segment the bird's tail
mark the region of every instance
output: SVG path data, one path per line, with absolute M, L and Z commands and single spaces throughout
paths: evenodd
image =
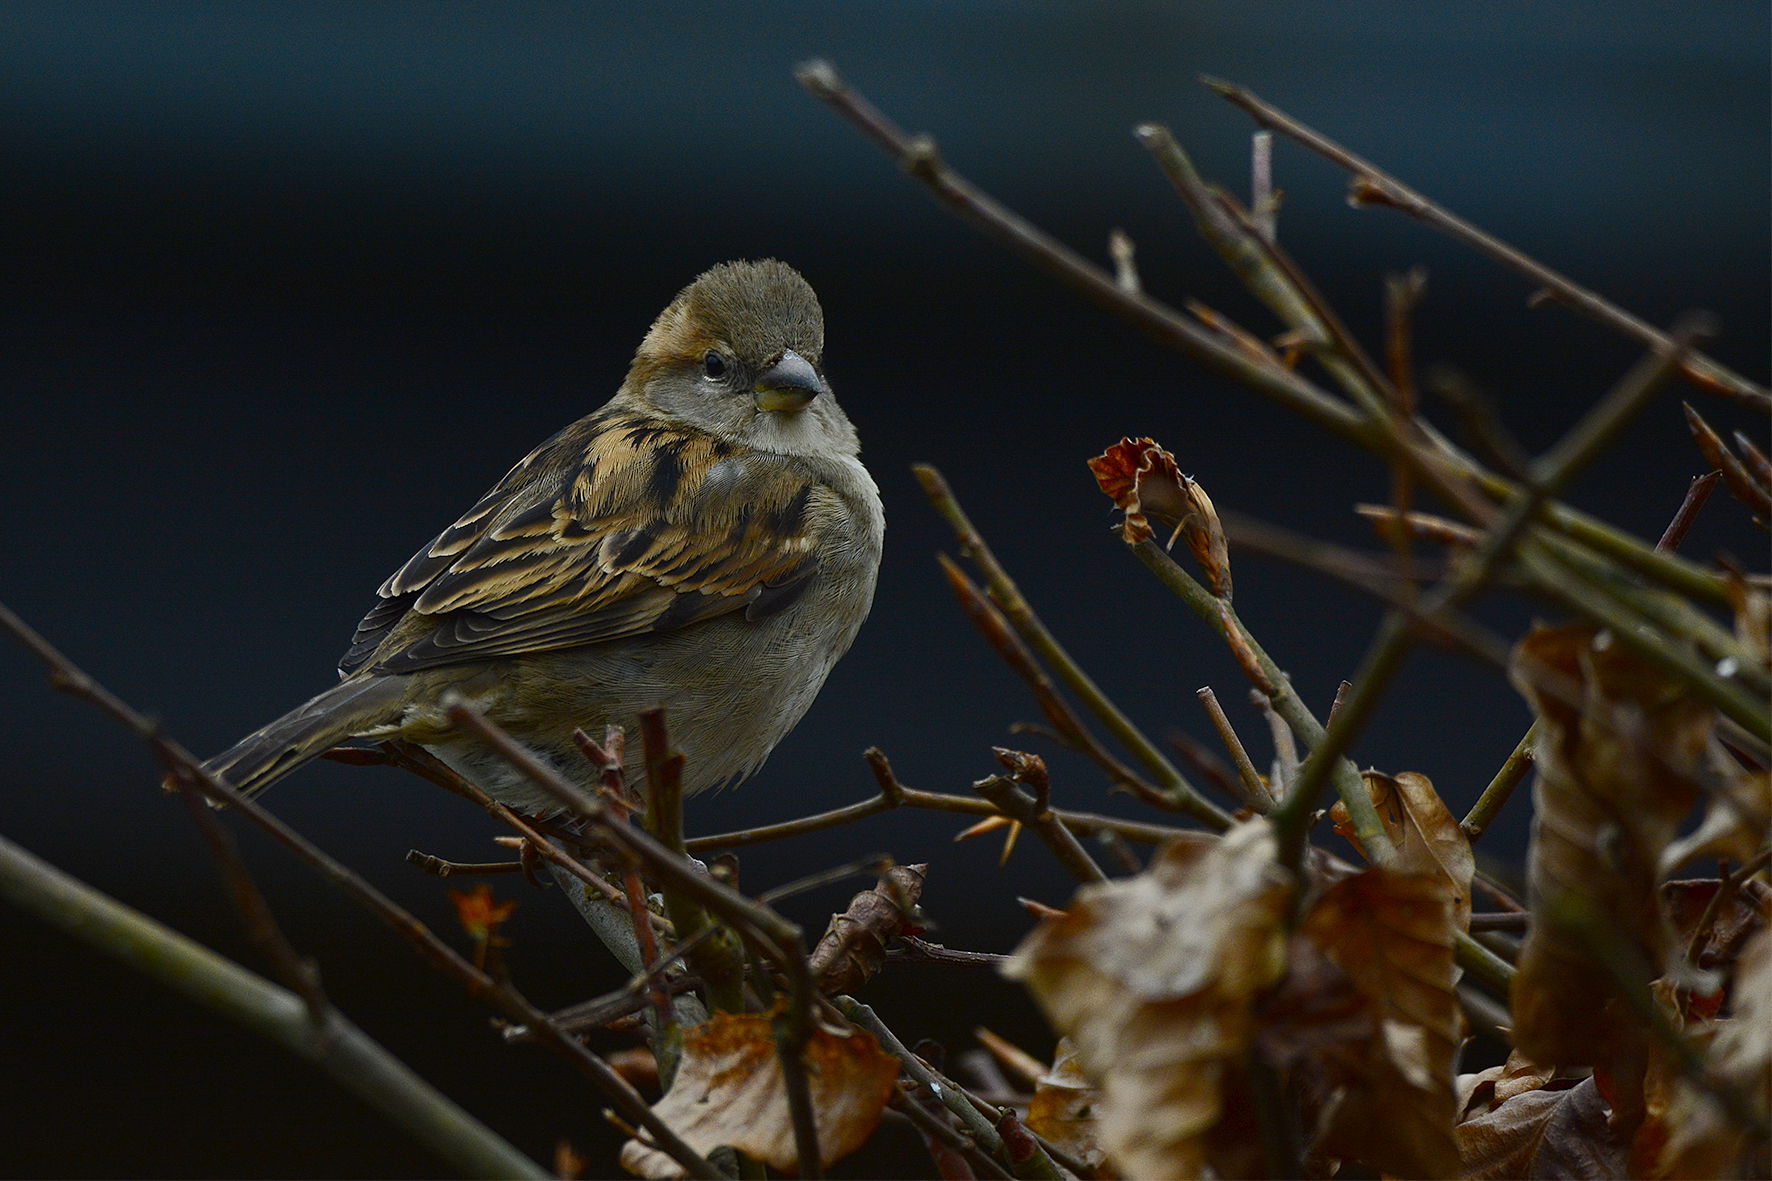
M 396 720 L 403 695 L 403 677 L 363 676 L 349 678 L 249 735 L 205 763 L 205 769 L 225 779 L 245 796 L 254 796 L 344 739 L 354 737 Z

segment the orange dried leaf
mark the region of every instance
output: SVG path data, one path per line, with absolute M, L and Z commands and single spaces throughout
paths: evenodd
M 500 903 L 495 902 L 492 890 L 486 883 L 477 883 L 470 891 L 449 890 L 449 895 L 457 913 L 458 920 L 469 936 L 477 943 L 486 943 L 495 938 L 500 926 L 511 917 L 518 905 L 516 900 Z
M 1209 497 L 1198 482 L 1181 472 L 1173 455 L 1148 438 L 1127 437 L 1087 463 L 1102 489 L 1125 514 L 1123 537 L 1131 545 L 1153 538 L 1153 531 L 1147 513 L 1171 524 L 1186 540 L 1214 595 L 1228 601 L 1232 592 L 1228 545 L 1221 522 Z
M 1537 1061 L 1601 1067 L 1639 1042 L 1618 1025 L 1620 973 L 1636 977 L 1631 987 L 1647 987 L 1675 949 L 1658 900 L 1659 864 L 1696 796 L 1700 760 L 1715 724 L 1714 710 L 1602 632 L 1582 626 L 1536 629 L 1516 648 L 1510 672 L 1539 717 L 1534 796 L 1537 813 L 1527 867 L 1535 918 L 1523 945 L 1512 997 L 1516 1045 Z
M 1127 1177 L 1198 1176 L 1208 1161 L 1208 1135 L 1225 1112 L 1224 1092 L 1254 1034 L 1254 1000 L 1283 970 L 1283 923 L 1292 889 L 1291 877 L 1276 863 L 1276 841 L 1266 819 L 1245 820 L 1221 837 L 1177 837 L 1136 877 L 1082 887 L 1066 914 L 1046 920 L 1023 942 L 1005 971 L 1025 981 L 1056 1027 L 1071 1039 L 1084 1074 L 1101 1088 L 1097 1134 L 1111 1161 Z
M 1392 868 L 1400 872 L 1438 874 L 1452 884 L 1458 929 L 1468 930 L 1471 907 L 1470 886 L 1475 873 L 1475 860 L 1468 837 L 1426 776 L 1406 771 L 1394 777 L 1370 770 L 1362 776 L 1398 858 Z M 1364 855 L 1343 802 L 1337 801 L 1330 810 L 1335 831 L 1349 840 Z
M 1459 1097 L 1458 1109 L 1462 1120 L 1486 1113 L 1495 1107 L 1520 1094 L 1549 1087 L 1557 1077 L 1557 1068 L 1538 1065 L 1514 1049 L 1505 1062 L 1473 1074 L 1459 1076 L 1454 1087 Z M 1576 1080 L 1565 1080 L 1563 1089 L 1574 1085 Z
M 1038 1077 L 1026 1120 L 1027 1127 L 1059 1148 L 1076 1157 L 1092 1170 L 1099 1169 L 1106 1159 L 1106 1151 L 1101 1142 L 1096 1109 L 1102 1092 L 1087 1078 L 1069 1039 L 1060 1039 L 1051 1070 Z
M 1714 1096 L 1702 1090 L 1678 1068 L 1671 1055 L 1657 1045 L 1646 1086 L 1649 1116 L 1639 1137 L 1638 1164 L 1653 1165 L 1653 1176 L 1688 1178 L 1764 1175 L 1766 1146 L 1724 1111 Z M 1772 1108 L 1772 931 L 1762 930 L 1748 942 L 1736 964 L 1732 1016 L 1687 1032 L 1698 1043 L 1708 1043 L 1707 1065 L 1712 1077 L 1741 1096 L 1750 1108 L 1762 1114 Z M 1757 1151 L 1762 1157 L 1757 1165 L 1751 1157 Z
M 1451 1134 L 1454 1121 L 1454 1062 L 1462 1028 L 1453 955 L 1454 887 L 1443 872 L 1408 873 L 1372 868 L 1332 885 L 1312 908 L 1300 928 L 1340 968 L 1371 1007 L 1374 1033 L 1358 1056 L 1342 1060 L 1340 1072 L 1331 1071 L 1342 1092 L 1315 1147 L 1322 1154 L 1359 1159 L 1386 1172 L 1414 1176 L 1448 1176 L 1458 1161 Z
M 792 1172 L 797 1164 L 794 1136 L 770 1014 L 716 1013 L 710 1020 L 685 1031 L 682 1059 L 670 1090 L 652 1109 L 700 1154 L 727 1145 L 774 1168 Z M 897 1059 L 881 1050 L 871 1034 L 856 1029 L 844 1033 L 816 1028 L 805 1051 L 821 1164 L 828 1165 L 860 1147 L 872 1134 L 893 1091 L 900 1066 Z M 670 1156 L 639 1140 L 627 1141 L 619 1158 L 624 1169 L 645 1178 L 678 1178 L 686 1175 Z

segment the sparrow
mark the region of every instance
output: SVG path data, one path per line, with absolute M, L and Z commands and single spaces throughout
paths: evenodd
M 636 735 L 641 712 L 663 706 L 673 740 L 686 756 L 682 783 L 687 794 L 734 783 L 753 773 L 806 711 L 871 610 L 885 523 L 877 487 L 859 459 L 859 436 L 833 396 L 823 371 L 824 315 L 810 284 L 784 262 L 764 260 L 715 265 L 680 292 L 650 326 L 615 397 L 531 451 L 465 513 L 385 579 L 338 665 L 340 682 L 253 733 L 205 765 L 247 795 L 256 794 L 343 740 L 402 740 L 421 745 L 509 807 L 541 815 L 559 806 L 487 747 L 449 725 L 443 701 L 456 692 L 569 779 L 591 789 L 597 772 L 572 740 L 577 727 L 598 735 L 610 724 Z

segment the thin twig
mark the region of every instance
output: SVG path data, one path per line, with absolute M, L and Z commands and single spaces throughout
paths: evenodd
M 910 136 L 843 81 L 829 63 L 818 59 L 798 66 L 795 76 L 808 91 L 835 110 L 890 155 L 941 202 L 1019 256 L 1046 270 L 1096 303 L 1125 318 L 1152 337 L 1267 396 L 1275 398 L 1336 433 L 1353 438 L 1363 431 L 1356 414 L 1339 400 L 1281 365 L 1265 365 L 1145 293 L 1123 293 L 1113 277 L 1015 214 L 947 167 L 929 136 Z
M 999 970 L 1011 957 L 1001 954 L 955 949 L 932 943 L 915 936 L 900 936 L 888 950 L 887 962 L 895 964 L 967 967 Z
M 1721 471 L 1712 471 L 1693 478 L 1683 501 L 1655 547 L 1667 553 L 1678 549 L 1722 476 Z
M 660 883 L 718 914 L 721 919 L 756 936 L 789 979 L 790 991 L 784 1030 L 780 1038 L 783 1078 L 794 1126 L 797 1152 L 811 1148 L 810 1158 L 798 1161 L 803 1178 L 822 1175 L 815 1136 L 807 1143 L 804 1124 L 811 1109 L 803 1052 L 809 1039 L 816 993 L 808 968 L 803 933 L 796 924 L 705 874 L 650 834 L 623 824 L 610 824 L 606 804 L 589 799 L 585 820 L 596 827 L 605 841 L 624 855 L 640 860 Z M 464 701 L 457 701 L 447 712 L 452 725 L 471 733 L 491 747 L 521 775 L 540 786 L 543 780 L 561 780 L 561 775 Z M 657 761 L 661 768 L 668 764 L 668 758 Z
M 1468 840 L 1474 844 L 1486 830 L 1534 765 L 1539 726 L 1535 720 L 1480 795 L 1460 825 Z
M 317 1012 L 311 1004 L 0 838 L 0 898 L 194 1001 L 316 1064 L 337 1082 L 411 1134 L 416 1141 L 467 1176 L 547 1178 L 547 1172 L 431 1086 L 332 1007 Z
M 1086 883 L 1107 881 L 1106 876 L 1071 832 L 1043 801 L 1020 790 L 1013 779 L 1002 776 L 992 776 L 974 783 L 974 790 L 992 802 L 1002 814 L 1028 825 L 1049 848 L 1060 863 L 1077 881 Z
M 404 859 L 406 863 L 414 865 L 422 871 L 440 878 L 456 876 L 490 876 L 523 872 L 524 866 L 521 861 L 479 863 L 455 862 L 415 849 L 409 849 Z
M 1158 786 L 1173 798 L 1174 806 L 1221 832 L 1229 825 L 1229 818 L 1195 789 L 1146 735 L 1135 726 L 1064 649 L 1036 615 L 960 505 L 943 476 L 930 465 L 916 465 L 912 468 L 932 505 L 954 531 L 964 553 L 983 573 L 992 600 L 1017 634 L 1053 668 L 1061 680 L 1155 778 Z M 1136 776 L 1123 777 L 1127 782 L 1136 783 Z
M 642 1097 L 600 1057 L 548 1023 L 545 1015 L 507 984 L 487 975 L 442 941 L 430 929 L 358 875 L 212 773 L 180 745 L 165 737 L 156 725 L 92 679 L 1 603 L 0 625 L 50 668 L 52 685 L 90 703 L 149 743 L 160 757 L 176 763 L 207 798 L 224 804 L 258 827 L 361 904 L 397 934 L 431 966 L 465 985 L 470 996 L 496 1006 L 507 1018 L 537 1027 L 545 1044 L 591 1080 L 626 1120 L 645 1128 L 663 1150 L 697 1178 L 718 1178 L 718 1171 L 680 1139 L 670 1127 L 655 1116 Z
M 713 850 L 741 847 L 820 831 L 904 807 L 981 816 L 999 815 L 995 806 L 982 798 L 914 789 L 898 783 L 882 753 L 873 747 L 865 754 L 880 786 L 880 796 L 826 812 L 779 823 L 690 839 L 685 842 L 688 852 L 698 854 Z M 1073 832 L 1090 835 L 1106 831 L 1143 844 L 1161 844 L 1188 830 L 1086 812 L 1053 808 L 1053 813 Z
M 1392 207 L 1481 251 L 1555 294 L 1557 300 L 1659 352 L 1672 348 L 1673 340 L 1655 327 L 1454 214 L 1361 157 L 1238 86 L 1208 78 L 1202 80 L 1207 87 L 1251 115 L 1262 126 L 1280 132 L 1353 174 L 1352 203 Z M 1772 412 L 1772 393 L 1698 352 L 1680 359 L 1680 370 L 1693 384 L 1764 412 Z
M 1233 609 L 1221 603 L 1153 541 L 1148 540 L 1131 547 L 1135 556 L 1204 621 L 1228 641 L 1235 634 L 1238 648 L 1255 664 L 1252 680 L 1264 692 L 1292 731 L 1313 749 L 1313 756 L 1305 762 L 1303 775 L 1317 762 L 1315 751 L 1325 742 L 1325 730 L 1292 686 L 1288 677 L 1247 631 Z M 1391 844 L 1357 769 L 1338 750 L 1326 766 L 1348 810 L 1363 847 L 1384 857 Z M 1301 851 L 1303 828 L 1298 830 Z
M 1271 810 L 1276 797 L 1268 784 L 1258 772 L 1211 686 L 1204 686 L 1195 692 L 1211 720 L 1237 771 L 1244 801 L 1250 808 L 1264 815 Z
M 1720 471 L 1724 482 L 1733 496 L 1745 504 L 1764 521 L 1772 516 L 1772 489 L 1762 485 L 1746 464 L 1731 451 L 1718 432 L 1689 404 L 1684 404 L 1684 410 L 1688 425 L 1707 462 Z

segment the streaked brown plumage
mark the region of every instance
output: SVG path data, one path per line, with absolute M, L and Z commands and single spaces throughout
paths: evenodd
M 570 742 L 574 727 L 635 726 L 639 711 L 662 704 L 686 759 L 685 786 L 694 792 L 752 772 L 804 712 L 870 609 L 884 526 L 877 491 L 857 457 L 860 444 L 822 377 L 823 317 L 811 288 L 790 267 L 772 261 L 717 266 L 686 287 L 652 325 L 617 396 L 525 457 L 473 507 L 386 580 L 340 663 L 341 683 L 252 735 L 209 763 L 244 791 L 257 792 L 343 739 L 398 737 L 420 743 L 512 805 L 544 811 L 549 803 L 494 755 L 449 729 L 438 704 L 454 688 L 568 774 L 588 784 L 591 770 Z

